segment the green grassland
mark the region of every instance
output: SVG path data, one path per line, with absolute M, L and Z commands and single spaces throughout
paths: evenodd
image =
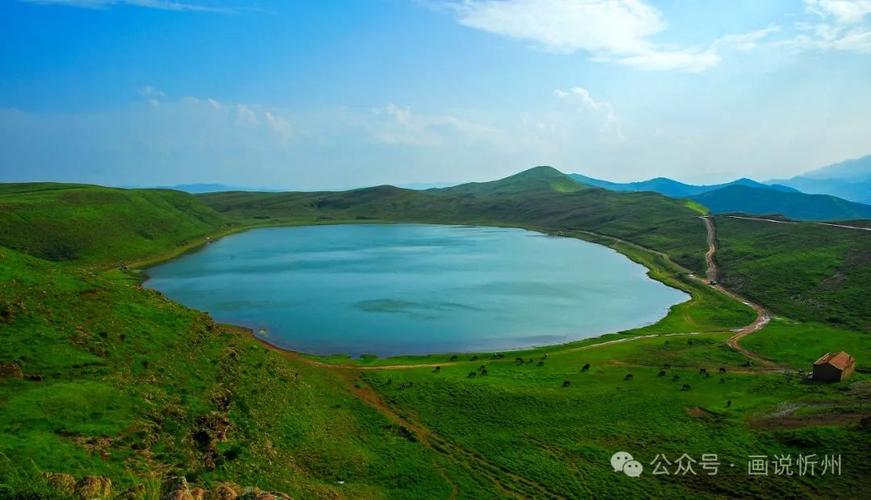
M 162 477 L 182 474 L 194 485 L 214 487 L 223 481 L 284 492 L 298 498 L 689 497 L 788 496 L 854 497 L 867 491 L 871 447 L 868 361 L 871 345 L 859 307 L 839 325 L 805 322 L 807 318 L 781 307 L 790 295 L 751 293 L 750 276 L 736 286 L 756 300 L 785 316 L 741 344 L 785 369 L 752 364 L 724 342 L 755 316 L 749 308 L 703 284 L 705 225 L 697 217 L 701 208 L 650 193 L 613 193 L 564 183 L 558 172 L 542 168 L 509 179 L 420 193 L 386 186 L 340 193 L 215 193 L 196 197 L 167 190 L 122 190 L 79 185 L 0 185 L 0 364 L 21 367 L 21 375 L 0 376 L 0 497 L 39 498 L 55 495 L 40 472 L 111 477 L 116 493 L 136 485 L 145 485 L 137 497 L 158 498 Z M 119 262 L 144 263 L 178 254 L 212 238 L 249 227 L 275 224 L 417 222 L 510 225 L 606 244 L 649 268 L 652 278 L 686 291 L 693 299 L 672 308 L 667 317 L 653 325 L 586 341 L 510 353 L 452 354 L 381 359 L 324 358 L 285 353 L 267 347 L 241 329 L 213 323 L 209 317 L 140 287 L 140 273 L 117 269 Z M 717 216 L 723 258 L 719 260 L 727 280 L 752 270 L 752 279 L 791 279 L 784 269 L 753 263 L 778 257 L 761 242 L 759 254 L 750 252 L 769 224 L 745 235 L 729 221 Z M 748 454 L 842 454 L 842 476 L 750 477 L 745 473 Z M 858 373 L 846 384 L 809 384 L 798 372 L 826 350 L 848 350 L 860 360 Z M 698 460 L 703 453 L 718 453 L 719 475 L 651 476 L 649 462 L 660 452 L 673 461 L 684 452 Z M 829 246 L 815 241 L 814 251 L 843 263 L 857 250 L 869 251 L 863 240 L 851 241 L 848 229 L 825 228 Z M 648 470 L 636 480 L 609 470 L 608 459 L 617 450 L 632 452 Z M 845 269 L 852 292 L 824 295 L 835 315 L 853 296 L 869 297 L 869 281 L 856 281 L 857 270 Z M 779 258 L 798 263 L 809 245 L 801 237 L 780 239 Z M 818 294 L 811 278 L 794 279 L 793 293 Z
M 78 264 L 110 263 L 115 264 L 166 252 L 227 228 L 227 223 L 215 212 L 196 198 L 181 192 L 166 190 L 126 190 L 83 185 L 41 183 L 29 184 L 0 185 L 0 245 L 53 261 L 74 261 Z
M 824 353 L 844 350 L 854 355 L 857 360 L 856 370 L 871 374 L 871 336 L 826 324 L 811 322 L 799 322 L 782 318 L 778 318 L 767 327 L 764 335 L 754 335 L 747 338 L 743 343 L 749 349 L 777 362 L 799 370 L 807 370 L 810 365 Z
M 286 359 L 243 334 L 215 325 L 207 316 L 166 300 L 156 292 L 143 290 L 118 272 L 105 277 L 68 269 L 7 250 L 0 250 L 0 308 L 3 312 L 1 346 L 4 361 L 15 361 L 28 377 L 0 381 L 0 451 L 8 460 L 7 467 L 33 465 L 44 471 L 110 476 L 120 491 L 154 475 L 173 472 L 206 485 L 229 479 L 239 484 L 277 490 L 305 497 L 338 495 L 340 479 L 342 495 L 361 497 L 386 495 L 392 490 L 422 497 L 444 493 L 443 480 L 430 468 L 431 454 L 406 437 L 377 412 L 361 403 L 338 374 Z M 225 425 L 227 439 L 215 437 Z M 29 481 L 39 488 L 38 476 Z
M 776 313 L 801 321 L 822 321 L 871 332 L 871 301 L 868 296 L 871 283 L 871 232 L 809 223 L 774 223 L 717 216 L 716 220 L 719 242 L 718 260 L 722 267 L 722 283 L 740 294 L 764 304 Z
M 855 427 L 812 426 L 780 427 L 777 417 L 769 416 L 786 407 L 812 401 L 816 408 L 838 405 L 842 412 L 859 412 L 868 405 L 859 391 L 844 393 L 839 387 L 811 385 L 779 373 L 742 372 L 743 358 L 723 346 L 724 335 L 707 335 L 644 339 L 589 350 L 570 350 L 517 363 L 514 359 L 479 361 L 447 366 L 435 373 L 430 369 L 366 372 L 366 378 L 382 393 L 390 405 L 453 444 L 474 453 L 498 469 L 512 471 L 537 485 L 537 489 L 506 475 L 500 477 L 504 487 L 532 496 L 598 496 L 604 492 L 622 497 L 705 496 L 713 494 L 728 496 L 808 496 L 853 483 L 857 488 L 866 469 L 860 458 L 867 454 L 868 434 Z M 616 450 L 627 450 L 646 465 L 659 453 L 673 458 L 685 453 L 697 458 L 706 453 L 717 453 L 721 462 L 737 464 L 735 469 L 725 467 L 717 477 L 644 477 L 643 482 L 617 476 L 603 465 Z M 746 456 L 809 453 L 841 453 L 852 461 L 850 477 L 820 478 L 769 478 L 755 482 L 746 475 Z M 704 368 L 717 374 L 706 379 L 698 370 Z M 659 372 L 666 363 L 671 365 L 661 377 Z M 586 373 L 580 369 L 588 362 L 591 367 Z M 487 375 L 481 375 L 480 366 L 485 366 Z

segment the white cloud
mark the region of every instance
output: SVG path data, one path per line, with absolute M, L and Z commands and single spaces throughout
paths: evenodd
M 749 51 L 755 49 L 765 39 L 771 35 L 780 32 L 781 28 L 775 24 L 768 27 L 747 33 L 727 35 L 716 40 L 711 46 L 715 49 L 730 49 L 742 51 Z
M 40 5 L 54 5 L 92 9 L 101 9 L 114 6 L 125 5 L 169 11 L 182 11 L 224 13 L 234 12 L 233 8 L 217 7 L 186 3 L 168 0 L 19 0 L 23 2 Z
M 615 58 L 601 57 L 594 58 L 595 61 L 608 61 L 647 70 L 681 70 L 691 72 L 702 72 L 715 66 L 721 61 L 721 57 L 713 50 L 666 51 L 656 50 L 649 50 L 637 54 Z
M 871 14 L 871 0 L 804 0 L 808 10 L 824 18 L 833 18 L 835 22 L 842 24 L 854 24 L 862 22 L 867 15 Z
M 471 28 L 533 42 L 543 49 L 563 53 L 588 52 L 594 61 L 612 62 L 649 70 L 681 70 L 691 72 L 701 72 L 715 66 L 721 61 L 720 50 L 729 47 L 749 47 L 776 29 L 772 28 L 739 35 L 729 35 L 715 41 L 710 46 L 694 47 L 680 47 L 655 43 L 650 39 L 665 30 L 667 25 L 660 11 L 641 0 L 468 0 L 453 5 L 458 14 L 460 23 Z
M 848 28 L 826 24 L 818 24 L 816 25 L 799 25 L 799 29 L 804 32 L 790 39 L 784 40 L 778 44 L 797 51 L 814 50 L 833 50 L 859 53 L 864 54 L 871 54 L 871 29 L 865 28 Z
M 604 127 L 610 140 L 617 142 L 621 142 L 625 140 L 623 133 L 622 128 L 614 110 L 610 103 L 606 101 L 599 101 L 593 98 L 587 89 L 580 87 L 576 87 L 566 90 L 556 89 L 553 94 L 562 101 L 578 104 L 577 110 L 582 111 L 592 111 L 602 117 L 604 121 Z
M 241 125 L 245 125 L 252 126 L 258 124 L 258 119 L 255 111 L 249 106 L 245 104 L 236 104 L 236 123 Z
M 392 103 L 385 106 L 372 109 L 370 116 L 363 120 L 364 126 L 377 141 L 387 144 L 417 146 L 436 146 L 460 140 L 477 140 L 492 141 L 497 140 L 498 134 L 495 129 L 470 120 L 444 114 L 424 114 L 414 113 L 410 107 L 398 106 Z
M 790 38 L 779 41 L 775 44 L 798 51 L 817 50 L 832 50 L 858 53 L 863 54 L 871 54 L 871 25 L 865 22 L 865 18 L 871 15 L 871 0 L 804 0 L 808 13 L 818 18 L 815 22 L 796 22 L 795 27 L 799 33 Z
M 460 23 L 473 28 L 535 42 L 550 50 L 565 52 L 584 50 L 591 52 L 633 53 L 648 47 L 647 37 L 663 30 L 664 24 L 660 12 L 638 0 L 597 1 L 559 0 L 471 0 L 460 5 Z
M 278 137 L 282 144 L 286 144 L 293 136 L 293 128 L 288 120 L 269 111 L 265 111 L 263 114 L 265 121 L 271 132 Z

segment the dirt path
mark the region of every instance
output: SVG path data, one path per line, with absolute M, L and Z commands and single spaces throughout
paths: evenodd
M 727 216 L 730 218 L 742 220 L 747 220 L 783 224 L 797 224 L 801 222 L 795 221 L 780 220 L 756 217 L 742 216 Z M 806 223 L 833 227 L 854 230 L 867 231 L 871 232 L 871 227 L 852 226 L 852 225 L 823 222 L 819 222 L 807 221 Z
M 706 276 L 709 283 L 716 283 L 719 278 L 719 270 L 717 266 L 715 258 L 717 249 L 716 231 L 713 219 L 709 216 L 703 216 L 702 219 L 706 225 L 708 249 L 705 256 L 706 262 Z
M 735 219 L 765 222 L 781 224 L 797 224 L 797 221 L 786 220 L 782 220 L 763 218 L 758 217 L 738 216 L 734 216 L 730 215 L 726 217 Z
M 765 368 L 771 370 L 782 370 L 780 366 L 747 349 L 740 345 L 741 339 L 764 328 L 771 320 L 770 312 L 760 305 L 752 302 L 728 290 L 718 283 L 719 279 L 719 269 L 716 262 L 716 253 L 718 249 L 715 223 L 711 216 L 703 216 L 707 232 L 708 251 L 706 253 L 706 276 L 711 286 L 720 292 L 753 308 L 756 313 L 756 319 L 750 324 L 734 331 L 734 335 L 727 340 L 729 347 Z M 787 223 L 770 219 L 758 219 L 770 222 L 779 223 Z M 747 219 L 746 217 L 729 216 L 734 218 Z

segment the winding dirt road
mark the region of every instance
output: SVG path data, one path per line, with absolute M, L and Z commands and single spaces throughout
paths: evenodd
M 765 218 L 745 216 L 738 216 L 730 215 L 727 217 L 734 219 L 754 221 L 782 224 L 799 224 L 799 221 L 771 219 Z M 834 227 L 838 228 L 871 232 L 871 227 L 865 227 L 825 222 L 812 222 L 804 221 L 804 223 L 811 224 Z
M 728 346 L 764 367 L 770 369 L 782 369 L 778 365 L 741 346 L 739 342 L 743 338 L 764 328 L 771 320 L 770 312 L 760 305 L 752 302 L 728 290 L 719 284 L 720 275 L 718 266 L 716 262 L 716 253 L 718 249 L 715 223 L 711 216 L 702 216 L 707 230 L 708 249 L 706 253 L 706 274 L 709 284 L 720 292 L 753 308 L 757 315 L 752 323 L 734 331 L 734 335 L 727 340 Z M 782 221 L 766 220 L 772 222 L 782 223 Z

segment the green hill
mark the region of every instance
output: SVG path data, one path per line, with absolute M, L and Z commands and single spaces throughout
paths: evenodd
M 871 206 L 852 202 L 827 195 L 812 195 L 795 192 L 785 192 L 772 189 L 741 186 L 730 186 L 691 197 L 691 198 L 707 207 L 714 213 L 738 212 L 758 215 L 777 214 L 799 220 L 838 220 L 863 219 L 871 217 Z
M 771 308 L 775 312 L 794 319 L 808 321 L 823 321 L 871 332 L 871 303 L 868 299 L 871 294 L 871 232 L 809 223 L 775 223 L 717 216 L 716 220 L 720 249 L 717 257 L 722 269 L 722 282 L 728 287 Z
M 53 261 L 77 261 L 90 263 L 113 264 L 165 252 L 221 230 L 227 226 L 222 217 L 195 197 L 183 192 L 167 190 L 131 190 L 72 184 L 39 183 L 35 184 L 0 184 L 0 205 L 2 212 L 0 219 L 0 245 Z
M 238 485 L 292 493 L 297 498 L 396 496 L 402 494 L 420 497 L 445 496 L 448 487 L 431 465 L 433 452 L 402 436 L 404 431 L 354 396 L 352 383 L 337 372 L 320 369 L 271 351 L 240 330 L 215 324 L 208 316 L 167 300 L 157 292 L 139 288 L 138 281 L 116 271 L 100 274 L 31 257 L 0 247 L 0 470 L 0 498 L 69 498 L 51 491 L 40 471 L 111 478 L 115 494 L 137 485 L 148 488 L 125 498 L 161 498 L 161 476 L 181 474 L 197 484 L 213 485 L 230 480 Z M 9 374 L 11 365 L 22 373 Z
M 195 197 L 174 191 L 113 189 L 78 185 L 0 185 L 0 462 L 0 498 L 68 498 L 43 473 L 108 477 L 121 498 L 178 498 L 161 483 L 180 474 L 215 497 L 230 483 L 253 499 L 258 489 L 286 492 L 295 498 L 447 498 L 620 496 L 627 497 L 813 496 L 821 491 L 859 491 L 869 472 L 865 385 L 871 340 L 859 330 L 868 320 L 867 242 L 862 231 L 807 224 L 771 224 L 717 217 L 724 282 L 793 319 L 837 319 L 842 327 L 780 320 L 753 337 L 760 355 L 803 369 L 820 351 L 849 349 L 858 359 L 854 386 L 807 384 L 792 375 L 758 368 L 725 344 L 733 329 L 753 321 L 751 309 L 693 278 L 664 255 L 695 269 L 703 268 L 705 228 L 691 204 L 654 193 L 617 193 L 599 189 L 565 189 L 562 176 L 538 168 L 527 174 L 451 190 L 414 191 L 385 186 L 342 192 L 302 193 L 215 193 Z M 529 351 L 380 359 L 316 358 L 270 350 L 243 330 L 222 324 L 142 287 L 138 270 L 97 269 L 117 262 L 165 256 L 233 230 L 264 225 L 377 222 L 382 221 L 516 226 L 604 243 L 649 267 L 652 277 L 691 293 L 694 300 L 675 306 L 661 322 L 634 331 Z M 666 479 L 646 473 L 641 478 L 616 477 L 607 460 L 618 449 L 629 450 L 646 463 L 662 452 L 672 458 L 716 452 L 723 463 L 736 463 L 719 475 Z M 769 482 L 746 476 L 747 454 L 828 453 L 844 456 L 844 474 Z
M 316 220 L 322 223 L 357 221 L 424 222 L 455 224 L 474 224 L 531 227 L 550 232 L 592 231 L 622 239 L 667 253 L 678 262 L 700 272 L 704 267 L 705 227 L 698 218 L 699 212 L 685 201 L 671 199 L 655 193 L 617 193 L 580 186 L 563 173 L 549 167 L 537 167 L 504 179 L 483 183 L 470 183 L 448 188 L 419 191 L 383 186 L 340 192 L 288 193 L 256 193 L 240 192 L 205 194 L 199 198 L 223 215 L 240 223 L 260 222 L 283 223 L 305 220 Z
M 586 189 L 586 186 L 580 185 L 565 174 L 549 166 L 538 166 L 499 180 L 484 182 L 474 182 L 446 188 L 434 189 L 430 191 L 454 194 L 489 195 L 500 195 L 520 193 L 545 192 L 574 192 Z

